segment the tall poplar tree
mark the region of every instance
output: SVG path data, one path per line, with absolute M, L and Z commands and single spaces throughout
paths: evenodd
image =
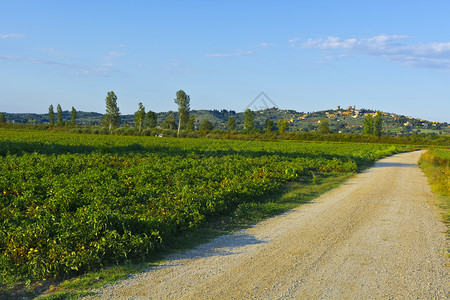
M 186 129 L 189 118 L 190 104 L 190 97 L 183 90 L 179 90 L 176 94 L 176 99 L 174 99 L 175 103 L 178 104 L 179 119 L 178 128 L 178 134 L 179 134 L 182 127 Z
M 110 133 L 113 128 L 115 128 L 120 122 L 120 113 L 119 109 L 117 105 L 117 97 L 113 91 L 107 92 L 107 96 L 105 100 L 106 102 L 106 107 L 105 122 L 106 126 L 108 126 Z
M 55 119 L 54 108 L 52 104 L 49 107 L 49 114 L 48 112 L 49 118 L 49 122 L 52 127 L 54 124 L 54 120 L 55 122 L 54 117 Z
M 64 125 L 63 124 L 63 112 L 61 107 L 59 103 L 57 106 L 57 124 L 60 126 Z
M 145 108 L 141 102 L 138 103 L 139 108 L 138 111 L 135 112 L 135 122 L 138 127 L 138 130 L 140 134 L 141 132 L 143 123 L 144 123 L 146 115 L 145 110 Z
M 76 109 L 73 107 L 72 106 L 71 117 L 71 123 L 72 125 L 76 125 L 77 113 Z
M 6 123 L 5 113 L 4 115 L 4 113 L 0 113 L 0 123 Z

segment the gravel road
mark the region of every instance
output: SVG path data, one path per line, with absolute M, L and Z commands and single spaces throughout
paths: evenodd
M 311 202 L 277 217 L 269 219 L 253 227 L 228 236 L 223 236 L 188 252 L 169 256 L 167 261 L 129 279 L 96 291 L 100 299 L 279 299 L 283 298 L 304 299 L 450 299 L 449 276 L 449 261 L 445 254 L 449 245 L 445 235 L 446 228 L 433 204 L 434 199 L 426 178 L 416 164 L 422 151 L 393 155 L 381 160 L 373 167 L 354 177 L 342 185 Z

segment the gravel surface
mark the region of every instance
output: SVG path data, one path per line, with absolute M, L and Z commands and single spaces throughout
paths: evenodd
M 433 204 L 434 200 L 426 178 L 416 164 L 422 151 L 393 155 L 381 160 L 373 167 L 354 177 L 342 185 L 307 204 L 232 235 L 220 237 L 191 251 L 169 256 L 165 262 L 129 279 L 96 291 L 100 299 L 279 299 L 283 298 L 306 299 L 343 299 L 449 299 L 449 261 L 445 254 L 449 245 L 445 235 L 446 228 Z

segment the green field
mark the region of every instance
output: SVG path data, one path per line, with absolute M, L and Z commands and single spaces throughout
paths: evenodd
M 264 196 L 281 189 L 286 183 L 327 173 L 349 174 L 369 166 L 378 158 L 408 149 L 402 146 L 340 143 L 309 143 L 294 141 L 271 142 L 203 139 L 190 139 L 72 134 L 64 132 L 0 130 L 0 266 L 3 278 L 14 276 L 36 279 L 78 274 L 130 260 L 149 259 L 168 237 L 193 228 L 215 217 L 230 214 L 242 203 L 257 203 Z

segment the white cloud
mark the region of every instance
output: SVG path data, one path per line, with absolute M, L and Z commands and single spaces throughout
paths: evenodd
M 237 52 L 236 50 L 236 55 L 239 56 L 247 56 L 255 54 L 255 52 L 251 50 L 238 50 Z
M 271 43 L 264 42 L 262 43 L 261 43 L 257 46 L 262 47 L 275 47 L 279 45 Z
M 50 55 L 56 56 L 71 57 L 75 58 L 79 56 L 72 54 L 59 51 L 55 50 L 52 48 L 42 48 L 38 49 L 35 49 L 44 52 Z
M 227 57 L 231 57 L 231 55 L 227 54 L 216 53 L 212 54 L 206 54 L 206 57 L 213 58 Z
M 128 53 L 122 52 L 118 52 L 110 51 L 112 52 L 108 52 L 108 56 L 113 57 L 119 57 L 124 56 Z
M 356 39 L 349 39 L 343 40 L 336 37 L 329 37 L 325 40 L 319 39 L 318 40 L 308 39 L 304 44 L 303 42 L 302 47 L 307 48 L 328 49 L 350 49 L 358 45 Z
M 252 50 L 235 50 L 233 54 L 218 53 L 214 53 L 206 54 L 205 56 L 209 58 L 226 58 L 240 56 L 248 56 L 256 54 L 256 52 Z
M 126 56 L 128 54 L 125 52 L 119 52 L 111 51 L 107 53 L 107 56 L 103 57 L 104 60 L 111 61 L 115 60 L 120 57 Z
M 10 34 L 4 34 L 0 35 L 0 39 L 4 39 L 17 38 L 24 38 L 27 36 L 24 34 L 12 33 Z
M 126 75 L 124 72 L 111 68 L 108 66 L 95 66 L 72 64 L 66 63 L 49 60 L 45 60 L 26 57 L 18 56 L 0 56 L 0 59 L 3 60 L 17 62 L 28 63 L 58 67 L 62 67 L 71 70 L 68 74 L 74 76 L 99 75 L 106 76 L 110 76 L 114 74 Z
M 300 39 L 292 39 L 291 41 L 302 48 L 315 49 L 331 51 L 343 51 L 346 55 L 350 54 L 355 55 L 355 54 L 380 57 L 398 63 L 408 66 L 424 68 L 437 68 L 450 69 L 450 42 L 439 42 L 424 44 L 423 43 L 415 44 L 407 43 L 411 38 L 407 36 L 399 35 L 386 35 L 383 34 L 369 38 L 354 38 L 344 39 L 334 36 L 330 36 L 325 39 L 309 39 L 304 42 L 300 42 Z M 327 58 L 334 57 L 328 53 Z M 342 57 L 342 54 L 338 56 Z
M 29 62 L 29 63 L 46 65 L 57 66 L 76 67 L 76 65 L 47 60 L 45 60 L 30 58 L 18 56 L 0 56 L 0 59 L 9 61 L 24 62 Z

